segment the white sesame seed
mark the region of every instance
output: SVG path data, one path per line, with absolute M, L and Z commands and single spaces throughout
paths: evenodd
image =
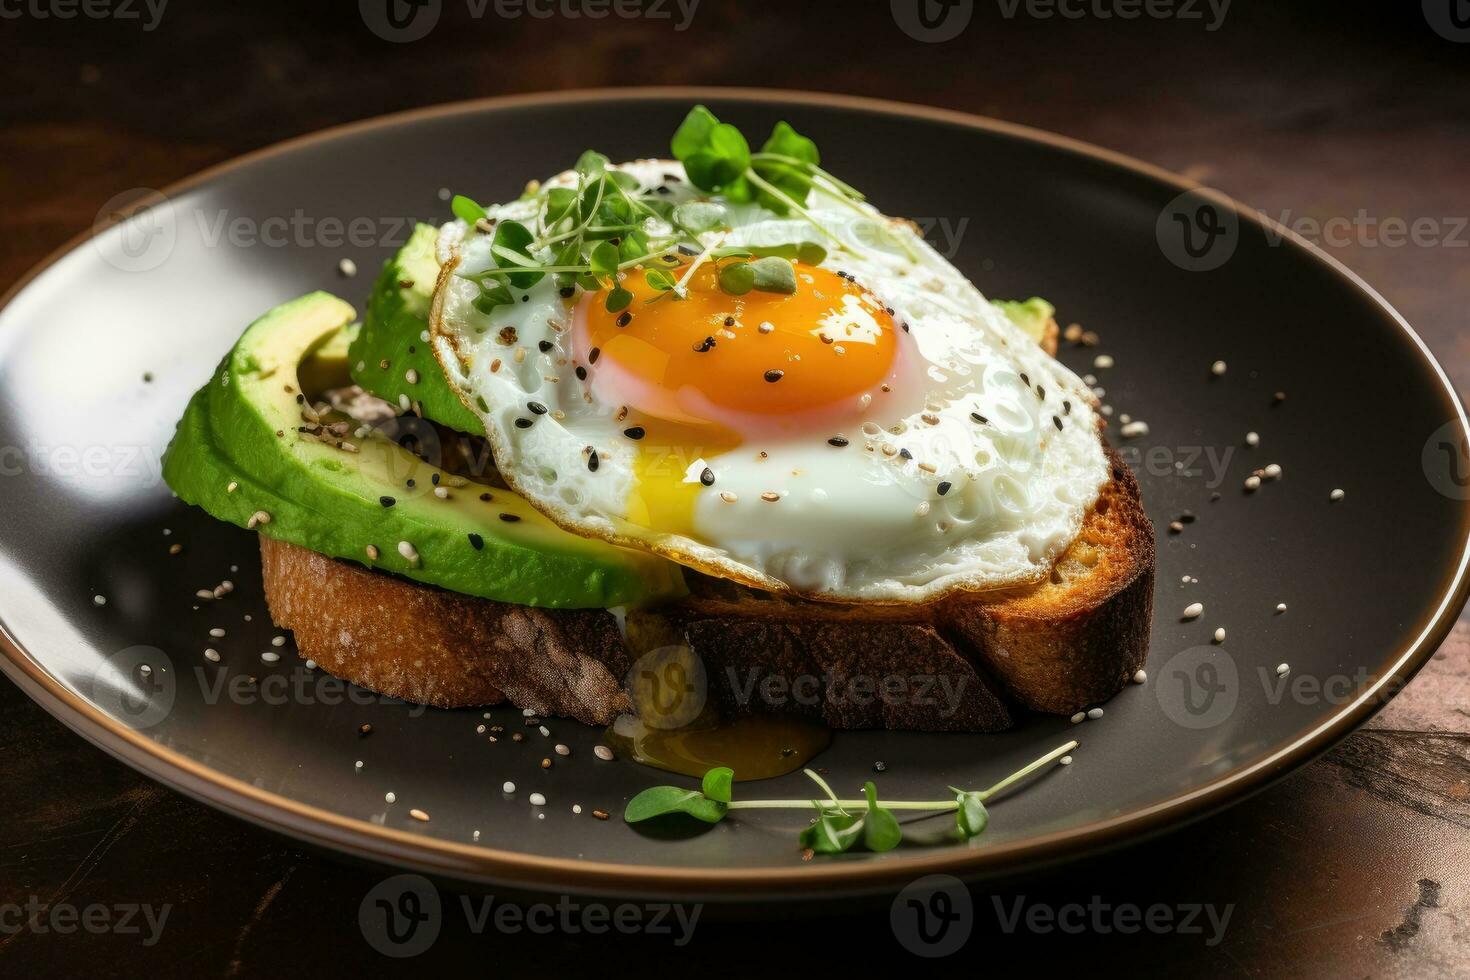
M 267 512 L 263 510 L 258 510 L 247 520 L 247 528 L 252 530 L 259 525 L 269 524 L 271 521 L 271 515 Z
M 1279 479 L 1282 475 L 1282 467 L 1278 464 L 1272 463 L 1263 468 L 1263 476 L 1268 479 Z
M 1135 672 L 1132 678 L 1133 683 L 1138 684 L 1143 684 L 1147 682 L 1147 673 L 1143 668 Z
M 1115 360 L 1113 356 L 1106 354 L 1098 354 L 1094 360 L 1094 367 L 1099 370 L 1106 370 L 1115 367 Z
M 234 493 L 238 488 L 239 484 L 235 481 L 230 481 L 227 485 L 226 489 L 228 493 Z
M 265 651 L 260 654 L 260 658 L 263 662 L 270 663 L 277 663 L 280 659 L 280 655 L 272 651 Z
M 1078 712 L 1072 715 L 1070 720 L 1072 724 L 1077 724 L 1086 720 L 1086 712 Z
M 1257 476 L 1253 475 L 1246 478 L 1244 482 L 1244 488 L 1248 491 L 1253 492 L 1261 487 L 1261 479 Z
M 612 761 L 614 757 L 612 750 L 606 745 L 599 744 L 594 747 L 594 755 L 599 759 L 605 761 Z
M 921 501 L 915 509 L 915 516 L 920 517 L 926 516 L 930 510 L 930 505 L 928 501 Z
M 400 541 L 397 545 L 398 552 L 401 556 L 412 564 L 417 565 L 419 561 L 419 555 L 416 549 L 412 543 L 407 541 Z
M 1073 761 L 1073 756 L 1067 755 L 1058 760 L 1060 765 L 1067 766 L 1071 765 Z
M 539 733 L 544 737 L 549 737 L 551 733 L 548 727 L 543 725 L 538 728 Z
M 226 629 L 215 627 L 217 628 L 212 628 L 208 631 L 210 636 L 214 638 L 223 638 L 226 634 Z
M 419 380 L 419 374 L 415 369 L 409 368 L 405 373 L 405 380 L 410 384 L 417 384 Z
M 305 667 L 309 670 L 313 670 L 317 669 L 317 663 L 312 659 L 307 659 L 305 662 Z
M 271 639 L 272 646 L 276 647 L 280 647 L 284 645 L 286 641 L 285 636 L 279 635 Z
M 573 814 L 579 814 L 582 812 L 582 808 L 580 804 L 573 804 L 572 809 Z
M 564 744 L 556 744 L 554 748 L 555 753 L 561 756 L 570 756 L 570 748 Z
M 1094 707 L 1086 712 L 1088 720 L 1097 720 L 1104 716 L 1104 710 L 1100 707 Z
M 210 600 L 216 598 L 215 594 L 212 590 L 200 589 L 195 592 L 196 598 L 203 600 Z
M 516 791 L 516 784 L 511 781 L 505 781 L 502 787 L 503 793 L 512 794 Z
M 420 341 L 427 344 L 430 340 L 430 334 L 428 330 L 423 330 L 420 334 Z
M 398 401 L 401 412 L 406 412 L 410 411 L 412 404 L 410 400 L 406 394 L 400 394 Z
M 152 674 L 152 669 L 150 665 L 146 664 L 142 664 L 139 668 L 140 673 L 146 676 Z
M 421 822 L 430 822 L 430 817 L 426 812 L 420 809 L 415 808 L 410 810 L 410 815 L 412 818 Z
M 341 275 L 348 278 L 355 277 L 358 271 L 356 264 L 351 258 L 344 258 L 339 261 L 338 269 Z
M 204 657 L 208 660 L 212 662 L 218 663 L 221 659 L 218 651 L 212 648 L 206 648 L 203 653 Z
M 534 717 L 536 713 L 535 709 L 529 708 L 522 708 L 522 713 L 523 717 Z
M 1211 369 L 1212 374 L 1216 376 L 1223 376 L 1226 372 L 1228 367 L 1225 361 L 1221 360 L 1217 360 L 1212 364 Z
M 436 497 L 440 499 L 448 499 L 449 495 L 448 488 L 443 486 L 436 486 L 433 492 Z
M 361 770 L 364 766 L 364 762 L 361 760 L 357 760 L 354 764 L 354 768 L 357 770 Z
M 1257 432 L 1251 431 L 1246 434 L 1245 439 L 1246 444 L 1251 447 L 1255 447 L 1259 445 L 1260 441 L 1260 437 Z
M 1345 491 L 1341 489 L 1335 489 L 1331 491 L 1330 498 L 1331 501 L 1336 502 L 1345 498 Z
M 99 607 L 105 606 L 107 602 L 106 597 L 100 594 L 93 595 L 93 604 Z
M 1146 422 L 1139 420 L 1133 420 L 1123 424 L 1120 429 L 1120 435 L 1124 438 L 1133 438 L 1148 435 L 1150 430 Z
M 538 792 L 536 792 L 529 795 L 528 802 L 533 806 L 538 806 L 538 807 L 546 805 L 546 799 L 544 795 Z
M 478 829 L 473 831 L 472 838 L 475 841 L 479 841 L 481 833 Z
M 1214 633 L 1214 641 L 1217 643 L 1223 643 L 1226 638 L 1226 631 L 1224 627 L 1218 627 Z
M 377 560 L 380 554 L 379 549 L 375 546 L 370 544 L 366 546 L 365 551 L 370 560 Z
M 1277 604 L 1276 609 L 1277 614 L 1287 612 L 1287 604 L 1283 602 Z
M 441 187 L 437 193 L 439 200 L 444 201 L 448 201 L 452 198 L 452 193 L 450 189 L 446 187 Z
M 384 798 L 386 803 L 392 804 L 396 802 L 396 794 L 390 791 L 385 794 Z
M 1277 666 L 1276 671 L 1278 675 L 1284 675 L 1289 672 L 1290 668 L 1289 663 L 1282 663 Z
M 1195 602 L 1187 606 L 1183 611 L 1182 615 L 1184 619 L 1194 619 L 1200 616 L 1204 610 L 1204 605 L 1200 602 Z

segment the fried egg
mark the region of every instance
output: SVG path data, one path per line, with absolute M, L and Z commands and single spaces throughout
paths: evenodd
M 535 224 L 537 205 L 528 199 L 493 208 L 477 229 L 455 221 L 440 231 L 441 277 L 432 315 L 432 343 L 452 386 L 483 422 L 507 483 L 558 524 L 577 533 L 651 551 L 714 575 L 759 588 L 839 601 L 923 603 L 960 590 L 987 590 L 1041 580 L 1076 536 L 1110 474 L 1092 394 L 1080 379 L 1041 350 L 908 224 L 823 189 L 818 183 L 802 216 L 780 216 L 755 204 L 727 204 L 722 228 L 699 236 L 706 248 L 814 241 L 826 247 L 819 262 L 791 259 L 795 292 L 724 292 L 714 263 L 686 255 L 667 261 L 667 274 L 683 283 L 684 299 L 665 294 L 634 269 L 620 276 L 632 302 L 609 312 L 606 291 L 559 288 L 552 276 L 512 293 L 515 302 L 482 313 L 473 274 L 496 265 L 487 229 L 501 219 Z M 637 161 L 618 168 L 674 201 L 704 200 L 672 161 Z M 571 187 L 570 172 L 547 183 Z

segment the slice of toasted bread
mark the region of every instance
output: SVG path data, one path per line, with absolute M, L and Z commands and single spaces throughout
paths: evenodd
M 636 655 L 659 646 L 685 645 L 703 664 L 710 695 L 726 712 L 786 712 L 820 719 L 833 728 L 993 731 L 1012 725 L 1011 703 L 1042 712 L 1069 714 L 1111 698 L 1145 662 L 1151 625 L 1155 556 L 1153 535 L 1134 476 L 1112 451 L 1112 479 L 1048 581 L 1022 588 L 960 596 L 924 606 L 837 604 L 788 598 L 690 572 L 691 595 L 668 607 L 631 613 L 624 639 L 612 614 L 602 610 L 546 610 L 471 598 L 332 559 L 261 536 L 266 597 L 276 624 L 294 630 L 299 652 L 334 675 L 386 695 L 441 707 L 493 704 L 505 700 L 540 713 L 605 725 L 631 706 L 622 684 Z M 1053 320 L 1043 334 L 1042 345 L 1055 354 L 1058 330 Z

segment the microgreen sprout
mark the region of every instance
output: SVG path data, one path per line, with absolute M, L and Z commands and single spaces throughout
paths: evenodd
M 815 143 L 780 121 L 757 153 L 736 127 L 720 121 L 704 106 L 695 106 L 672 137 L 671 146 L 694 189 L 722 198 L 672 201 L 663 187 L 644 187 L 635 175 L 615 168 L 605 155 L 589 149 L 579 157 L 567 180 L 555 186 L 529 185 L 521 200 L 535 206 L 534 219 L 492 218 L 486 208 L 466 196 L 456 194 L 451 203 L 453 214 L 477 232 L 490 235 L 489 267 L 459 275 L 480 287 L 472 305 L 485 315 L 517 301 L 511 289 L 526 290 L 550 275 L 563 296 L 570 298 L 578 291 L 608 291 L 604 306 L 610 312 L 620 312 L 635 300 L 623 279 L 639 272 L 655 295 L 644 302 L 685 299 L 691 276 L 704 264 L 714 264 L 716 284 L 730 296 L 756 292 L 794 293 L 798 284 L 791 262 L 821 264 L 829 249 L 807 240 L 760 246 L 721 247 L 731 228 L 729 205 L 755 203 L 779 215 L 798 215 L 839 249 L 853 249 L 815 219 L 805 205 L 816 187 L 867 217 L 860 193 L 821 168 Z
M 1075 739 L 1057 748 L 984 790 L 969 791 L 949 786 L 953 798 L 921 801 L 879 801 L 874 782 L 865 782 L 862 799 L 841 799 L 823 777 L 811 769 L 802 770 L 822 792 L 824 799 L 738 800 L 732 799 L 733 770 L 716 767 L 705 774 L 700 791 L 673 786 L 656 786 L 638 793 L 625 807 L 624 820 L 634 823 L 670 814 L 682 814 L 710 824 L 721 822 L 731 811 L 746 809 L 816 809 L 816 818 L 798 837 L 802 846 L 818 853 L 842 853 L 860 845 L 872 852 L 891 850 L 902 841 L 902 830 L 893 811 L 918 811 L 936 815 L 955 813 L 954 837 L 964 841 L 982 834 L 990 822 L 985 802 L 1077 748 Z

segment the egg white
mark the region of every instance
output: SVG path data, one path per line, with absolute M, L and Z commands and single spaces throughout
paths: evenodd
M 1039 581 L 1076 536 L 1110 475 L 1092 395 L 1079 378 L 1041 350 L 908 225 L 863 204 L 857 209 L 818 188 L 807 205 L 813 219 L 848 246 L 842 251 L 807 219 L 777 216 L 755 205 L 734 205 L 725 245 L 813 241 L 829 246 L 824 266 L 849 272 L 906 323 L 921 362 L 924 391 L 903 393 L 911 410 L 896 416 L 882 396 L 860 405 L 863 420 L 844 431 L 850 445 L 833 449 L 825 432 L 747 443 L 733 450 L 670 456 L 663 467 L 672 478 L 696 481 L 706 465 L 719 476 L 715 486 L 699 488 L 690 535 L 661 529 L 657 512 L 637 521 L 629 510 L 640 476 L 634 462 L 643 448 L 624 437 L 626 407 L 599 402 L 577 374 L 570 334 L 575 301 L 561 298 L 550 276 L 528 290 L 512 290 L 518 302 L 483 315 L 471 306 L 479 288 L 459 275 L 490 267 L 489 237 L 455 221 L 441 229 L 439 249 L 443 268 L 431 315 L 433 348 L 456 392 L 483 420 L 502 475 L 530 503 L 568 531 L 658 553 L 695 568 L 759 588 L 833 600 L 902 603 L 928 602 L 959 590 L 986 590 Z M 673 178 L 671 200 L 695 197 L 678 163 L 650 160 L 620 166 L 650 188 Z M 490 220 L 534 221 L 536 205 L 526 199 L 490 209 Z M 552 185 L 575 183 L 571 173 L 552 178 Z

